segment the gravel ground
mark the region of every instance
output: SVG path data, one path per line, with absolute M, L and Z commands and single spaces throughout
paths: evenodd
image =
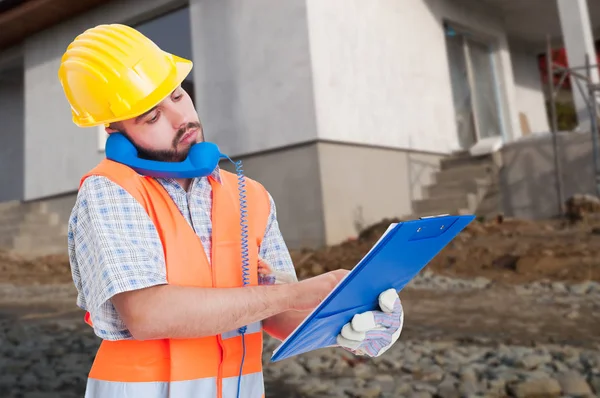
M 413 397 L 436 398 L 482 397 L 600 397 L 600 239 L 600 217 L 574 223 L 561 220 L 543 222 L 510 220 L 473 223 L 437 256 L 400 294 L 404 304 L 406 324 L 398 343 L 379 359 L 358 358 L 340 349 L 324 349 L 276 363 L 269 363 L 270 355 L 278 343 L 267 337 L 264 352 L 266 397 Z M 75 307 L 75 293 L 66 256 L 52 256 L 28 261 L 0 250 L 0 398 L 82 397 L 87 375 L 100 341 L 83 322 L 83 313 Z M 387 228 L 389 219 L 364 230 L 356 239 L 315 251 L 303 250 L 292 253 L 300 277 L 307 277 L 332 269 L 353 267 Z
M 269 358 L 277 342 L 267 338 L 265 346 L 265 381 L 269 397 L 437 397 L 486 396 L 490 397 L 579 396 L 591 397 L 600 395 L 600 346 L 593 349 L 548 345 L 520 346 L 499 344 L 483 339 L 443 341 L 419 341 L 401 340 L 382 357 L 374 359 L 359 358 L 340 349 L 325 349 L 275 363 L 269 363 Z M 86 327 L 76 326 L 76 322 L 64 322 L 59 326 L 53 323 L 25 322 L 17 323 L 5 318 L 0 324 L 0 369 L 0 397 L 50 398 L 48 397 L 82 397 L 86 375 L 99 342 Z
M 471 280 L 453 279 L 425 272 L 401 293 L 407 314 L 405 329 L 398 343 L 381 358 L 369 359 L 356 357 L 340 349 L 326 349 L 271 364 L 269 358 L 277 342 L 267 337 L 264 351 L 265 379 L 269 397 L 493 397 L 600 397 L 600 296 L 597 282 L 575 284 L 540 282 L 517 286 L 501 285 L 482 278 Z M 82 313 L 74 307 L 74 288 L 69 283 L 60 285 L 20 286 L 0 284 L 0 398 L 82 397 L 86 376 L 100 340 L 82 322 Z
M 495 286 L 505 286 L 520 294 L 530 294 L 551 293 L 566 294 L 578 296 L 600 296 L 600 283 L 593 281 L 585 281 L 577 283 L 568 283 L 556 281 L 542 280 L 524 284 L 510 285 L 505 284 L 482 277 L 477 277 L 473 279 L 454 278 L 435 274 L 429 271 L 423 271 L 408 284 L 406 289 L 417 289 L 434 290 L 439 289 L 452 291 L 485 289 Z
M 267 380 L 280 380 L 271 382 L 281 396 L 312 397 L 439 397 L 443 398 L 471 396 L 501 397 L 506 396 L 524 397 L 543 396 L 600 396 L 600 351 L 548 345 L 530 347 L 489 344 L 485 341 L 467 343 L 455 341 L 401 341 L 381 358 L 361 360 L 340 350 L 323 350 L 269 365 L 265 371 Z

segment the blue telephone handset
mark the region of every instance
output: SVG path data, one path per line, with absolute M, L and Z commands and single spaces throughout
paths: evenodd
M 124 134 L 118 133 L 111 133 L 108 138 L 105 147 L 106 158 L 128 166 L 141 175 L 164 178 L 185 178 L 204 177 L 210 175 L 217 166 L 221 158 L 227 159 L 235 165 L 238 178 L 238 186 L 241 216 L 240 214 L 242 257 L 242 277 L 243 285 L 247 286 L 250 281 L 250 271 L 248 247 L 248 229 L 246 217 L 247 212 L 245 184 L 241 161 L 234 162 L 227 156 L 221 153 L 217 145 L 210 142 L 202 142 L 194 144 L 190 149 L 188 155 L 183 162 L 165 162 L 143 159 L 139 158 L 137 149 Z M 238 398 L 240 393 L 242 373 L 246 350 L 244 337 L 247 327 L 243 326 L 239 330 L 242 337 L 243 353 L 238 381 Z
M 188 178 L 208 176 L 216 167 L 221 158 L 229 159 L 227 156 L 222 154 L 216 144 L 209 142 L 203 142 L 194 144 L 190 149 L 187 158 L 180 162 L 165 162 L 143 159 L 139 158 L 137 150 L 125 135 L 118 133 L 113 133 L 108 136 L 105 148 L 106 157 L 111 160 L 124 164 L 130 167 L 140 174 L 147 176 L 167 178 Z

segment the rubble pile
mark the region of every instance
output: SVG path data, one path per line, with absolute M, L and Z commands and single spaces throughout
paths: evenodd
M 600 198 L 587 194 L 576 194 L 569 198 L 565 203 L 564 209 L 566 217 L 572 221 L 580 221 L 584 220 L 591 215 L 594 215 L 600 213 Z
M 565 219 L 536 221 L 498 217 L 489 221 L 474 221 L 447 246 L 427 265 L 426 269 L 437 274 L 461 278 L 484 278 L 500 282 L 521 284 L 539 280 L 578 282 L 585 281 L 600 281 L 600 221 L 574 224 Z M 396 219 L 386 219 L 365 229 L 357 238 L 316 250 L 305 249 L 291 252 L 300 278 L 304 278 L 339 268 L 351 269 L 361 260 L 385 231 L 391 223 L 399 221 Z
M 0 250 L 0 282 L 4 283 L 21 284 L 47 284 L 64 283 L 72 281 L 71 272 L 67 255 L 52 255 L 44 256 L 33 259 L 28 259 L 5 250 Z
M 600 281 L 600 198 L 588 195 L 574 195 L 565 202 L 565 218 L 552 220 L 525 220 L 500 217 L 487 221 L 475 220 L 447 246 L 427 265 L 426 270 L 435 274 L 464 279 L 484 278 L 490 281 L 521 284 L 540 280 L 572 282 Z M 300 279 L 309 277 L 340 268 L 351 269 L 359 262 L 392 223 L 402 221 L 396 218 L 388 218 L 367 227 L 356 237 L 337 244 L 317 249 L 292 250 L 291 254 Z M 71 272 L 67 255 L 53 255 L 30 260 L 0 250 L 0 283 L 32 284 L 70 283 Z

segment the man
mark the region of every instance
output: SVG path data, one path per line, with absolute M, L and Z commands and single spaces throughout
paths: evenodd
M 78 292 L 77 304 L 86 311 L 86 320 L 103 340 L 89 375 L 85 396 L 94 398 L 165 397 L 264 397 L 262 370 L 262 332 L 283 340 L 348 272 L 340 269 L 299 282 L 277 222 L 274 200 L 261 184 L 247 178 L 248 268 L 243 276 L 240 219 L 236 176 L 216 167 L 210 175 L 191 178 L 167 178 L 139 174 L 125 163 L 106 159 L 83 176 L 69 225 L 69 252 L 74 282 Z M 71 107 L 74 124 L 83 127 L 104 125 L 108 134 L 122 133 L 135 147 L 139 158 L 161 162 L 180 162 L 188 156 L 191 146 L 204 141 L 204 132 L 189 95 L 180 85 L 192 68 L 191 62 L 163 51 L 139 32 L 124 25 L 101 25 L 83 32 L 69 45 L 60 63 L 59 78 Z M 391 289 L 380 296 L 381 310 L 356 315 L 337 337 L 341 347 L 359 355 L 379 356 L 397 340 L 403 325 L 403 312 L 397 293 Z M 249 285 L 243 287 L 242 278 L 247 278 Z

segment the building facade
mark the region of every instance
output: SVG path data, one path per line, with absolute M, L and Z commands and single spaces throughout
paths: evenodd
M 47 18 L 49 2 L 34 0 L 0 0 L 0 29 L 14 33 L 0 41 L 0 201 L 46 201 L 66 221 L 81 176 L 103 158 L 104 132 L 99 128 L 81 129 L 74 125 L 57 76 L 60 59 L 69 42 L 85 29 L 103 23 L 125 23 L 141 30 L 167 51 L 192 60 L 195 66 L 184 86 L 192 95 L 208 139 L 218 144 L 230 157 L 242 160 L 247 175 L 262 182 L 275 198 L 282 231 L 291 248 L 336 243 L 356 234 L 361 227 L 387 217 L 401 217 L 413 213 L 412 203 L 421 197 L 422 187 L 430 183 L 441 159 L 454 152 L 467 150 L 487 139 L 511 142 L 528 132 L 548 132 L 549 126 L 537 58 L 544 51 L 547 34 L 555 45 L 571 45 L 573 54 L 584 54 L 600 20 L 599 3 L 582 0 L 480 0 L 384 0 L 367 2 L 356 0 L 250 0 L 188 0 L 103 1 L 80 0 L 76 3 L 56 0 L 54 8 L 63 10 L 60 17 Z M 580 8 L 561 7 L 567 2 Z

